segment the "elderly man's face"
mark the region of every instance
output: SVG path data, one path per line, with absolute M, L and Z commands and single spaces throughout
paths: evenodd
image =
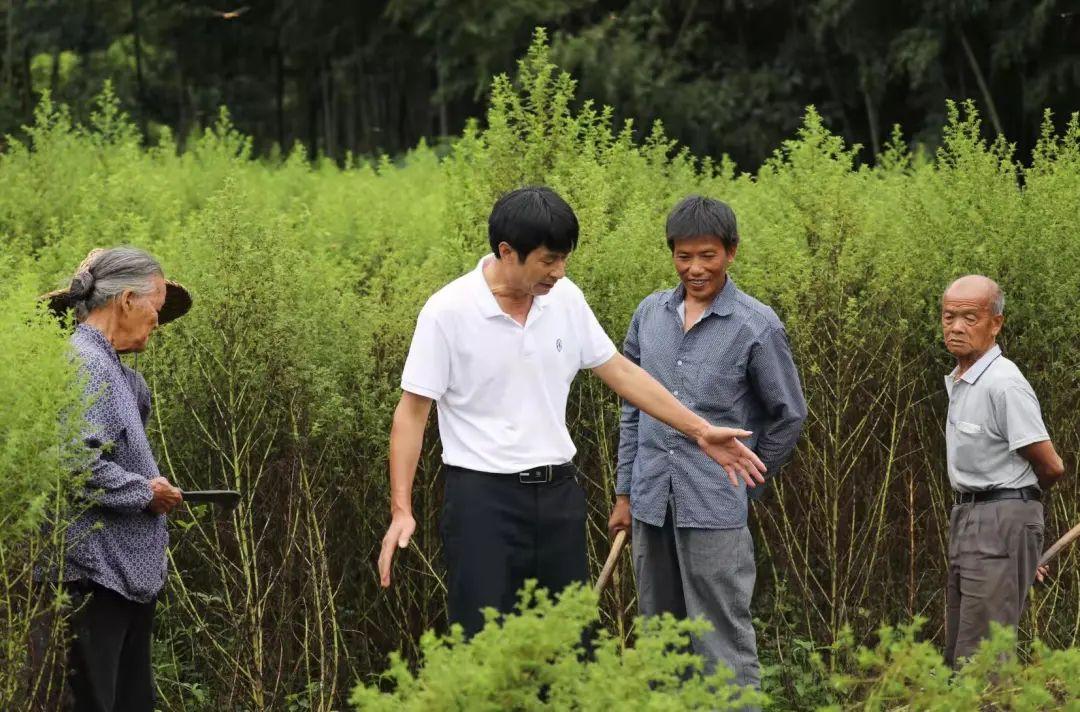
M 122 353 L 145 351 L 151 333 L 158 325 L 158 313 L 164 304 L 166 295 L 166 285 L 163 277 L 158 275 L 153 278 L 153 289 L 149 294 L 139 295 L 132 292 L 125 292 L 117 298 L 119 315 L 115 347 Z
M 992 347 L 1003 324 L 1003 315 L 992 315 L 991 292 L 984 285 L 956 283 L 946 292 L 942 300 L 941 320 L 946 348 L 952 355 L 961 360 L 976 359 Z

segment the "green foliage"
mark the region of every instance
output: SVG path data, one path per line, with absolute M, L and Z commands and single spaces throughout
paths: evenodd
M 26 657 L 34 622 L 54 608 L 55 602 L 41 595 L 32 584 L 35 568 L 58 560 L 62 552 L 57 526 L 69 517 L 69 495 L 79 479 L 62 445 L 77 441 L 83 404 L 64 334 L 36 302 L 35 275 L 31 264 L 8 256 L 0 256 L 0 331 L 3 335 L 3 346 L 0 350 L 0 709 L 18 709 L 33 687 L 44 689 L 57 683 L 41 665 L 36 678 L 26 668 Z M 53 660 L 63 649 L 49 645 L 41 650 L 42 661 Z
M 512 76 L 495 79 L 485 128 L 473 124 L 443 158 L 423 144 L 399 160 L 351 161 L 342 169 L 296 148 L 272 162 L 254 160 L 254 142 L 223 112 L 180 151 L 170 138 L 148 149 L 115 94 L 106 90 L 86 121 L 45 97 L 32 124 L 0 154 L 0 343 L 2 568 L 25 581 L 31 546 L 48 546 L 40 530 L 66 476 L 53 449 L 63 438 L 56 415 L 72 403 L 64 333 L 34 308 L 34 295 L 65 283 L 90 247 L 129 243 L 149 249 L 196 297 L 192 313 L 154 334 L 149 351 L 129 361 L 145 374 L 156 398 L 150 429 L 163 474 L 184 488 L 238 486 L 244 504 L 225 518 L 200 508 L 172 514 L 172 574 L 158 622 L 158 678 L 162 709 L 340 709 L 354 683 L 380 669 L 393 649 L 410 665 L 474 649 L 421 635 L 446 621 L 439 523 L 439 448 L 431 426 L 417 476 L 415 545 L 400 553 L 392 589 L 380 590 L 372 566 L 387 519 L 386 442 L 415 316 L 431 293 L 475 264 L 486 251 L 486 218 L 497 195 L 525 183 L 550 183 L 576 208 L 583 236 L 568 268 L 616 343 L 643 296 L 676 283 L 663 235 L 664 216 L 677 199 L 695 191 L 727 200 L 738 214 L 742 241 L 732 275 L 742 289 L 774 307 L 786 324 L 811 411 L 799 449 L 765 500 L 752 507 L 759 573 L 755 609 L 767 692 L 779 708 L 803 709 L 833 701 L 832 675 L 857 669 L 845 633 L 925 615 L 928 639 L 940 639 L 948 491 L 944 465 L 942 376 L 951 364 L 940 343 L 937 300 L 950 279 L 974 270 L 999 278 L 1007 296 L 1004 348 L 1032 380 L 1057 447 L 1071 463 L 1080 449 L 1080 311 L 1074 307 L 1080 280 L 1080 119 L 1073 115 L 1060 133 L 1048 115 L 1030 165 L 1019 164 L 1008 142 L 988 142 L 974 105 L 942 105 L 948 124 L 936 153 L 909 152 L 897 130 L 878 165 L 867 166 L 815 108 L 756 174 L 737 174 L 730 162 L 700 160 L 674 144 L 658 125 L 642 141 L 608 109 L 579 101 L 575 79 L 558 69 L 541 34 Z M 588 552 L 596 570 L 605 553 L 618 421 L 617 399 L 587 374 L 576 380 L 567 410 L 589 496 Z M 1050 585 L 1034 591 L 1020 634 L 1058 648 L 1077 645 L 1080 570 L 1070 550 Z M 566 673 L 566 686 L 603 669 L 639 682 L 630 651 L 643 651 L 644 628 L 635 628 L 633 572 L 625 560 L 599 605 L 599 623 L 627 653 Z M 1056 490 L 1046 504 L 1048 541 L 1080 519 L 1075 478 Z M 0 605 L 11 611 L 16 583 L 0 592 Z M 9 652 L 0 679 L 21 675 Z M 415 684 L 445 684 L 421 670 Z
M 1019 712 L 1034 712 L 1038 710 L 1080 710 L 1080 649 L 1051 650 L 1038 641 L 1034 644 L 1030 662 L 1024 663 L 1017 657 L 1015 632 L 993 623 L 991 636 L 955 674 L 945 663 L 938 649 L 931 642 L 917 640 L 916 635 L 925 621 L 917 618 L 913 623 L 898 628 L 884 627 L 878 631 L 879 642 L 873 647 L 860 647 L 854 652 L 856 663 L 852 672 L 833 676 L 833 683 L 842 701 L 823 709 L 878 710 L 913 709 L 935 712 L 994 710 L 1013 710 Z
M 688 652 L 691 634 L 703 632 L 708 626 L 698 621 L 677 621 L 670 616 L 638 621 L 638 636 L 634 648 L 620 650 L 620 642 L 601 629 L 589 640 L 598 620 L 596 595 L 581 587 L 570 587 L 555 600 L 530 581 L 520 593 L 516 613 L 500 618 L 492 608 L 485 611 L 485 627 L 467 642 L 459 625 L 443 636 L 428 632 L 422 637 L 420 669 L 415 674 L 400 654 L 392 653 L 390 669 L 382 676 L 390 692 L 380 692 L 378 685 L 356 687 L 349 701 L 359 710 L 526 710 L 549 709 L 572 710 L 608 710 L 617 705 L 632 705 L 643 710 L 738 709 L 767 701 L 759 692 L 730 684 L 731 672 L 723 668 L 703 676 L 701 659 Z

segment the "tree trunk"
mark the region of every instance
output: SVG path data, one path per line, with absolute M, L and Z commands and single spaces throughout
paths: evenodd
M 174 50 L 177 58 L 176 65 L 176 93 L 175 98 L 177 110 L 176 143 L 178 152 L 182 153 L 185 148 L 191 120 L 187 111 L 187 101 L 186 101 L 184 64 L 183 59 L 186 55 L 184 47 L 180 39 L 181 35 L 177 35 L 174 44 Z
M 14 50 L 15 26 L 15 9 L 14 0 L 8 0 L 7 4 L 6 21 L 5 57 L 4 64 L 4 87 L 6 92 L 10 93 L 14 85 L 14 60 L 15 54 Z
M 1003 135 L 1002 125 L 999 118 L 994 101 L 977 60 L 962 27 L 958 27 L 958 34 L 967 59 L 973 73 L 979 89 L 984 98 L 992 125 L 998 135 Z
M 868 89 L 864 86 L 862 90 L 870 136 L 872 155 L 875 159 L 880 153 L 880 143 L 877 110 Z
M 323 117 L 324 137 L 324 148 L 326 156 L 332 159 L 336 158 L 335 123 L 335 117 L 333 107 L 333 62 L 328 58 L 324 65 L 320 67 L 321 83 L 321 104 Z
M 276 32 L 274 53 L 275 57 L 275 113 L 276 135 L 280 150 L 283 155 L 289 150 L 286 144 L 284 113 L 285 71 L 284 52 L 281 27 Z
M 146 107 L 143 72 L 139 15 L 139 0 L 131 0 L 132 25 L 136 78 L 136 94 L 139 111 L 138 121 L 144 140 L 146 139 L 148 134 L 147 130 Z
M 448 112 L 446 90 L 446 69 L 444 65 L 442 46 L 442 41 L 439 39 L 436 47 L 436 94 L 438 98 L 438 130 L 440 138 L 449 135 L 448 120 Z
M 57 93 L 59 81 L 61 52 L 59 49 L 55 49 L 52 56 L 52 61 L 50 75 L 50 94 L 55 98 Z
M 31 51 L 28 43 L 23 45 L 23 61 L 21 69 L 23 76 L 22 80 L 23 86 L 21 94 L 23 102 L 22 105 L 23 112 L 28 115 L 34 110 L 35 101 L 33 91 L 33 83 L 31 70 L 32 62 Z
M 345 124 L 345 138 L 348 150 L 353 154 L 357 154 L 357 133 L 356 129 L 357 115 L 357 95 L 358 83 L 356 79 L 358 72 L 358 63 L 357 58 L 358 50 L 354 49 L 345 68 L 346 111 Z

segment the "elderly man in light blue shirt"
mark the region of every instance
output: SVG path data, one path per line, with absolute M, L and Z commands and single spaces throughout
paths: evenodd
M 971 654 L 988 634 L 991 621 L 1016 627 L 1030 586 L 1034 580 L 1043 543 L 1043 492 L 1064 475 L 1064 468 L 1044 426 L 1037 396 L 1017 366 L 1003 355 L 995 340 L 1003 325 L 1004 296 L 998 285 L 987 277 L 972 275 L 958 279 L 943 293 L 941 319 L 945 344 L 958 363 L 945 380 L 949 401 L 946 435 L 948 476 L 955 495 L 951 514 L 947 592 L 946 659 L 955 666 Z

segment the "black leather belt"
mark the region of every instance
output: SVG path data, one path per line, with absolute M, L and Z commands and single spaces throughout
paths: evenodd
M 1033 485 L 1024 488 L 1014 489 L 1010 488 L 994 489 L 976 492 L 962 492 L 954 491 L 954 504 L 979 503 L 1013 499 L 1041 501 L 1041 490 Z
M 516 478 L 520 484 L 545 484 L 565 479 L 576 479 L 578 470 L 571 462 L 562 464 L 541 466 L 514 473 L 494 473 L 478 471 L 449 465 L 447 469 L 485 475 L 497 478 Z

